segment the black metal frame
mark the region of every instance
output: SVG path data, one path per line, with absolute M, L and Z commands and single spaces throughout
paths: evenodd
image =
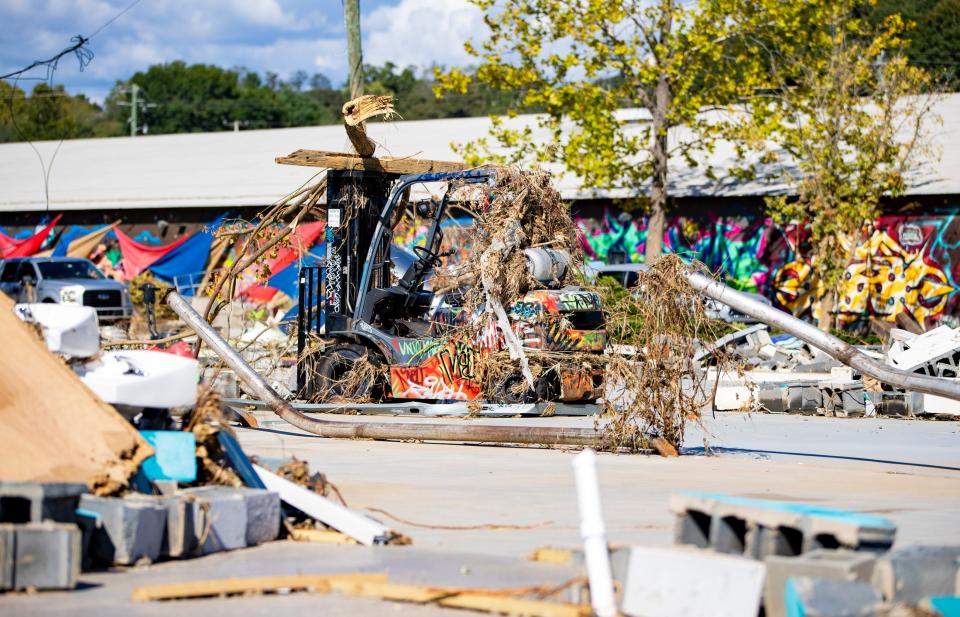
M 297 391 L 298 395 L 304 392 L 306 385 L 306 368 L 303 361 L 309 334 L 320 334 L 321 326 L 321 318 L 323 314 L 324 292 L 323 284 L 325 271 L 325 266 L 303 266 L 300 270 L 298 283 L 299 293 L 297 323 L 297 358 L 296 369 Z

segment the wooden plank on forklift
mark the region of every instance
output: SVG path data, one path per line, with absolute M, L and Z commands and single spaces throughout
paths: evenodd
M 411 174 L 436 173 L 461 171 L 470 168 L 465 163 L 422 159 L 411 157 L 361 157 L 355 154 L 300 149 L 285 157 L 278 157 L 274 160 L 279 164 L 315 167 L 337 170 L 359 171 L 364 170 L 404 175 Z

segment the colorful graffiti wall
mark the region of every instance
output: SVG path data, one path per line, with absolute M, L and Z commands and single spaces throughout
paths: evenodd
M 955 211 L 926 215 L 886 215 L 864 229 L 863 240 L 853 251 L 854 259 L 845 272 L 837 309 L 840 322 L 850 328 L 865 327 L 870 319 L 893 321 L 903 310 L 928 327 L 939 324 L 960 325 L 960 213 L 959 206 Z M 664 239 L 666 251 L 679 254 L 687 259 L 698 259 L 736 288 L 765 295 L 778 306 L 799 316 L 812 319 L 819 315 L 822 287 L 812 278 L 810 266 L 804 259 L 807 230 L 800 226 L 777 226 L 769 219 L 757 216 L 733 217 L 677 217 L 670 220 Z M 597 217 L 576 217 L 586 258 L 604 261 L 642 261 L 646 237 L 645 219 L 610 210 Z

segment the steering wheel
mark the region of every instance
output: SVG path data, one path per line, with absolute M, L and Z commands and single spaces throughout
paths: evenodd
M 430 264 L 438 260 L 441 256 L 424 246 L 417 245 L 413 247 L 413 252 L 423 261 L 428 264 Z

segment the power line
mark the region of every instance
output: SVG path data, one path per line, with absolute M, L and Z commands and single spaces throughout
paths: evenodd
M 133 0 L 129 5 L 94 31 L 93 33 L 89 35 L 88 39 L 91 39 L 126 13 L 139 3 L 142 0 Z

